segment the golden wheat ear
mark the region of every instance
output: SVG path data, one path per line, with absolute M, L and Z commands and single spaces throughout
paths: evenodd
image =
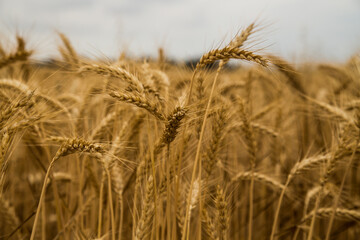
M 19 36 L 17 36 L 17 40 L 18 44 L 17 50 L 13 53 L 7 54 L 3 52 L 5 54 L 1 57 L 0 58 L 0 69 L 10 65 L 14 63 L 23 61 L 27 61 L 30 56 L 32 55 L 33 51 L 31 50 L 26 50 L 25 47 L 25 42 L 23 38 Z
M 165 121 L 165 117 L 162 111 L 159 107 L 152 103 L 146 98 L 140 95 L 136 94 L 126 93 L 122 93 L 113 91 L 109 93 L 110 96 L 119 101 L 129 103 L 134 105 L 140 108 L 142 108 L 146 110 L 151 114 L 161 121 Z
M 66 63 L 70 65 L 71 66 L 78 66 L 80 61 L 78 56 L 70 41 L 64 33 L 58 32 L 58 35 L 61 40 L 63 44 L 63 46 L 59 46 L 59 51 Z

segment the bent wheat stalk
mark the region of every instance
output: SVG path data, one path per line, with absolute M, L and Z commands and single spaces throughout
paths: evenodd
M 69 139 L 63 144 L 62 145 L 57 152 L 50 163 L 45 176 L 36 213 L 31 234 L 30 240 L 34 240 L 35 236 L 36 228 L 39 218 L 40 209 L 42 205 L 45 196 L 45 192 L 47 180 L 51 172 L 51 170 L 55 162 L 62 157 L 77 152 L 84 152 L 88 153 L 97 154 L 96 153 L 101 155 L 105 152 L 104 148 L 100 145 L 85 141 L 86 140 L 79 139 L 73 138 L 75 139 Z

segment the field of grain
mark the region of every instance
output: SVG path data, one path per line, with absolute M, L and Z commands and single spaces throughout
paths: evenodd
M 143 59 L 127 57 L 124 53 L 116 60 L 91 59 L 80 56 L 65 35 L 59 33 L 61 58 L 46 62 L 35 61 L 32 55 L 36 49 L 30 49 L 23 38 L 18 36 L 13 48 L 0 47 L 0 239 L 175 239 L 179 240 L 196 239 L 224 240 L 229 239 L 358 239 L 360 235 L 360 178 L 359 174 L 360 134 L 360 56 L 356 54 L 344 64 L 317 64 L 309 63 L 296 66 L 276 56 L 249 49 L 248 39 L 257 27 L 252 24 L 236 35 L 229 43 L 205 53 L 194 66 L 167 60 L 165 51 L 160 48 L 157 59 Z M 234 63 L 250 62 L 246 65 L 230 65 Z

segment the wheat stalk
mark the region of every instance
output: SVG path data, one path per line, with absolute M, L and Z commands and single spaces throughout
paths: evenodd
M 67 139 L 67 141 L 61 145 L 61 146 L 58 150 L 50 163 L 45 176 L 43 185 L 35 217 L 31 234 L 30 240 L 33 240 L 35 236 L 35 231 L 39 217 L 40 209 L 44 199 L 45 193 L 46 183 L 53 165 L 59 159 L 64 156 L 78 152 L 84 152 L 93 154 L 97 154 L 97 157 L 100 157 L 105 151 L 103 147 L 101 145 L 88 142 L 82 139 L 73 138 L 71 139 Z

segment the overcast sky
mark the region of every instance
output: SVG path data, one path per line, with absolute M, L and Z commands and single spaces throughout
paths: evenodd
M 257 19 L 263 28 L 255 37 L 258 48 L 265 46 L 267 52 L 278 54 L 291 60 L 310 59 L 332 61 L 345 61 L 356 52 L 360 52 L 360 0 L 234 0 L 0 0 L 0 41 L 3 43 L 16 33 L 24 35 L 37 50 L 39 56 L 43 56 L 49 53 L 54 56 L 59 40 L 55 33 L 59 30 L 68 36 L 77 50 L 83 54 L 94 57 L 108 56 L 115 57 L 124 49 L 129 53 L 137 56 L 146 55 L 156 55 L 158 47 L 162 46 L 170 57 L 183 59 L 200 55 L 223 42 L 228 42 L 241 28 L 245 27 L 253 21 Z

